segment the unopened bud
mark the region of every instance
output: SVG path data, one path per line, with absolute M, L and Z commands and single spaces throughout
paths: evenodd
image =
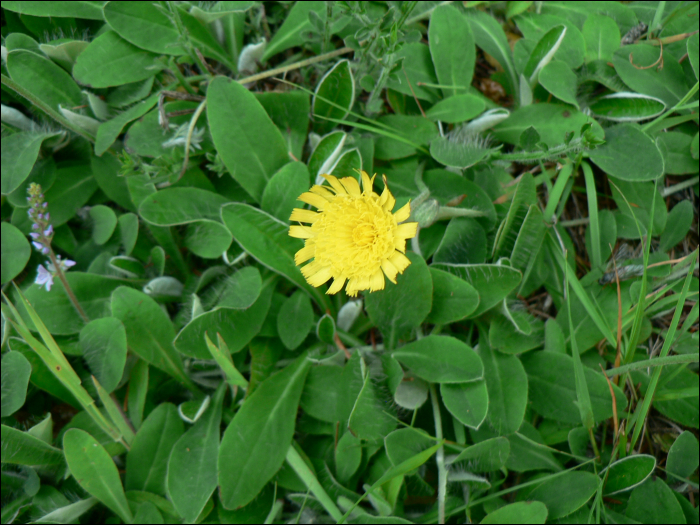
M 429 198 L 421 203 L 414 209 L 412 211 L 411 216 L 411 220 L 418 222 L 419 228 L 425 228 L 431 226 L 436 221 L 440 208 L 439 202 L 433 198 Z

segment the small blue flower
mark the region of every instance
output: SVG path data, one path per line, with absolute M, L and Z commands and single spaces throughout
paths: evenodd
M 37 276 L 35 280 L 35 284 L 41 285 L 45 285 L 46 290 L 50 291 L 51 287 L 53 284 L 53 276 L 44 266 L 40 265 L 37 268 Z
M 33 232 L 32 232 L 28 235 L 30 235 L 32 239 L 36 240 L 40 237 L 39 233 Z
M 39 251 L 43 251 L 41 250 L 45 247 L 40 243 L 35 241 L 32 241 L 33 246 Z
M 54 226 L 50 225 L 49 226 L 44 232 L 44 236 L 49 237 L 52 235 L 53 231 L 53 227 Z

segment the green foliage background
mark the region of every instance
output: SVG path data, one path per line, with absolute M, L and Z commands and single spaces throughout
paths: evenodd
M 6 2 L 2 3 L 2 522 L 106 523 L 343 523 L 698 523 L 698 6 L 696 2 Z M 290 210 L 322 173 L 355 177 L 359 169 L 385 175 L 399 207 L 409 201 L 420 231 L 407 253 L 412 263 L 396 284 L 354 300 L 308 286 L 293 259 L 302 242 L 288 236 Z M 50 291 L 33 282 L 45 257 L 30 247 L 27 187 L 41 184 L 55 231 L 52 250 L 78 263 L 65 276 L 88 321 L 83 320 L 58 278 Z

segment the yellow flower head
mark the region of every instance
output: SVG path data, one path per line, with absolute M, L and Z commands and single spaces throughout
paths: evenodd
M 361 171 L 363 191 L 355 178 L 349 177 L 339 179 L 331 175 L 322 175 L 331 187 L 315 185 L 309 191 L 302 194 L 298 199 L 317 208 L 319 212 L 295 208 L 289 219 L 311 225 L 290 225 L 289 236 L 305 239 L 305 246 L 295 254 L 295 261 L 298 266 L 313 258 L 301 271 L 308 283 L 317 288 L 330 279 L 335 279 L 326 293 L 334 294 L 341 290 L 347 281 L 346 293 L 355 297 L 360 290 L 376 291 L 385 288 L 384 275 L 395 284 L 397 273 L 402 273 L 411 262 L 404 254 L 407 239 L 413 238 L 417 231 L 417 222 L 398 224 L 410 217 L 410 203 L 392 214 L 395 201 L 387 186 L 386 177 L 383 177 L 385 187 L 381 196 L 373 191 L 374 177 L 370 178 L 366 172 Z

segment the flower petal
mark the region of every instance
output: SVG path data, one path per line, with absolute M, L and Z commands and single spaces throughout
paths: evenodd
M 406 223 L 398 225 L 395 235 L 398 237 L 401 237 L 405 239 L 409 239 L 415 237 L 417 230 L 418 222 L 409 222 L 411 223 Z
M 350 195 L 356 196 L 360 196 L 361 192 L 359 184 L 355 178 L 351 177 L 345 177 L 340 179 L 341 184 L 342 184 Z
M 397 250 L 402 253 L 405 253 L 406 249 L 406 239 L 402 237 L 398 236 L 397 235 L 394 239 L 394 246 L 395 250 Z
M 381 268 L 384 272 L 386 276 L 392 283 L 396 284 L 396 277 L 398 272 L 395 266 L 387 259 L 381 261 Z
M 339 195 L 343 195 L 348 194 L 344 187 L 335 176 L 327 174 L 320 175 L 327 180 L 331 186 L 336 192 Z
M 306 245 L 306 246 L 295 253 L 295 264 L 299 265 L 314 257 L 315 251 L 315 244 Z
M 313 185 L 309 191 L 318 195 L 325 198 L 330 201 L 334 199 L 335 197 L 334 193 L 332 192 L 326 187 L 318 185 Z
M 389 261 L 396 267 L 399 273 L 403 273 L 403 272 L 411 263 L 409 259 L 403 254 L 399 252 L 394 252 L 394 254 L 389 257 Z
M 325 198 L 317 194 L 309 192 L 303 192 L 297 199 L 305 203 L 313 206 L 322 211 L 329 201 Z
M 332 276 L 332 271 L 330 265 L 321 269 L 306 279 L 311 286 L 318 287 L 322 285 L 328 281 Z
M 335 277 L 334 281 L 326 293 L 327 294 L 335 294 L 342 289 L 346 281 L 346 277 Z
M 314 260 L 305 266 L 301 268 L 301 272 L 308 282 L 310 277 L 320 271 L 324 266 L 316 260 Z
M 410 217 L 411 210 L 410 206 L 410 202 L 401 208 L 394 213 L 394 217 L 398 224 L 406 220 Z
M 381 205 L 384 211 L 391 212 L 396 202 L 388 187 L 386 176 L 383 177 L 385 186 L 380 198 L 379 204 Z
M 315 237 L 315 233 L 311 229 L 311 228 L 307 226 L 295 225 L 290 225 L 289 235 L 292 237 L 304 239 L 307 239 Z
M 304 222 L 313 224 L 317 220 L 321 217 L 317 212 L 310 210 L 306 210 L 298 208 L 294 208 L 291 215 L 289 220 L 292 221 Z
M 363 189 L 366 194 L 370 194 L 372 191 L 373 181 L 374 177 L 370 178 L 366 171 L 362 171 L 361 173 L 362 183 Z
M 380 269 L 374 274 L 370 277 L 369 288 L 371 292 L 384 289 L 385 284 L 384 275 Z

